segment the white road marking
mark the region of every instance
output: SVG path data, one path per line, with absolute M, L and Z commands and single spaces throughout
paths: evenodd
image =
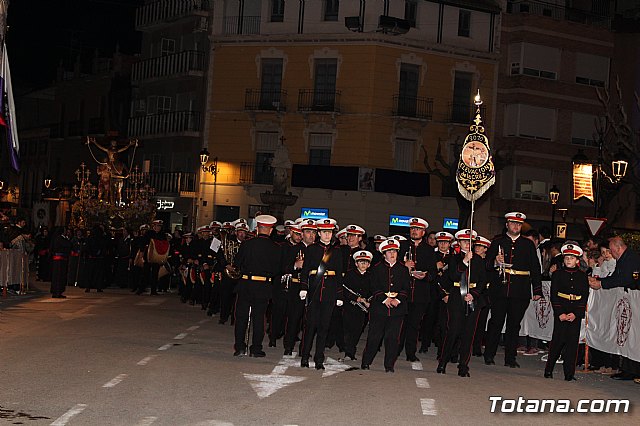
M 167 350 L 173 346 L 173 344 L 169 343 L 170 344 L 166 344 L 158 348 L 159 351 L 163 351 Z
M 135 304 L 137 305 L 135 306 L 157 306 L 165 302 L 168 299 L 160 298 L 153 298 L 155 299 L 145 300 Z
M 156 419 L 158 418 L 153 416 L 149 416 L 141 419 L 136 425 L 137 426 L 148 426 L 154 423 Z
M 174 338 L 174 339 L 179 340 L 183 339 L 189 334 L 187 333 L 181 333 L 177 335 Z
M 423 370 L 423 366 L 421 362 L 419 361 L 415 361 L 417 362 L 412 362 L 412 369 L 415 370 L 421 371 Z
M 56 420 L 49 425 L 54 426 L 63 426 L 67 424 L 71 418 L 81 413 L 87 406 L 86 404 L 77 404 L 66 412 Z
M 137 365 L 143 366 L 148 364 L 150 361 L 156 357 L 158 356 L 156 355 L 151 355 L 144 358 L 137 363 Z
M 201 327 L 199 325 L 195 325 L 193 326 L 192 326 L 188 328 L 187 327 L 187 331 L 194 331 L 199 328 Z
M 203 324 L 210 321 L 210 319 L 204 319 L 200 321 L 199 320 L 198 324 Z
M 127 374 L 120 374 L 114 378 L 113 379 L 102 386 L 104 388 L 110 388 L 114 387 L 121 382 L 127 377 Z
M 207 421 L 200 422 L 195 425 L 196 426 L 234 426 L 234 424 L 230 422 L 221 421 L 217 420 L 209 420 Z
M 266 398 L 281 389 L 291 384 L 300 382 L 306 379 L 306 377 L 289 376 L 275 373 L 269 374 L 243 374 L 248 381 L 255 392 L 260 399 Z
M 421 388 L 425 389 L 430 388 L 430 385 L 427 379 L 425 378 L 416 378 L 415 380 L 417 388 Z
M 420 401 L 423 415 L 437 416 L 437 411 L 435 407 L 435 399 L 421 398 Z

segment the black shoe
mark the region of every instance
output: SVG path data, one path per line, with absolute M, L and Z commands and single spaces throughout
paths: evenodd
M 272 347 L 276 347 L 276 341 L 274 340 L 270 340 L 269 343 L 269 345 L 267 346 Z
M 565 381 L 576 381 L 576 378 L 572 375 L 567 375 L 569 376 L 565 376 Z
M 349 354 L 345 354 L 345 358 L 349 358 L 352 361 L 356 361 L 357 359 L 355 355 Z
M 618 380 L 625 380 L 623 381 L 629 380 L 633 380 L 634 378 L 635 377 L 631 374 L 624 372 L 620 372 L 610 376 L 611 379 Z
M 309 368 L 309 360 L 305 358 L 302 358 L 301 363 L 301 367 L 304 368 Z
M 439 364 L 436 371 L 439 374 L 446 374 L 446 364 Z
M 233 355 L 234 356 L 243 356 L 244 354 L 244 350 L 236 350 Z
M 285 350 L 284 353 L 285 356 L 292 356 L 292 350 Z
M 552 380 L 553 376 L 553 372 L 549 371 L 545 371 L 544 374 L 544 378 L 551 378 Z
M 495 362 L 493 358 L 485 358 L 485 362 L 484 360 L 485 365 L 495 365 Z
M 252 351 L 250 354 L 251 357 L 265 357 L 266 355 L 267 354 L 263 351 L 260 350 L 256 351 Z
M 64 299 L 64 298 L 68 297 L 67 296 L 60 294 L 56 297 Z
M 483 353 L 480 351 L 474 351 L 473 354 L 474 357 L 479 357 L 483 356 Z
M 369 370 L 370 368 L 371 367 L 367 364 L 362 364 L 361 367 L 362 370 Z
M 410 362 L 417 362 L 420 360 L 414 355 L 412 356 L 407 356 L 406 360 Z
M 394 368 L 385 368 L 385 372 L 390 373 L 388 372 L 393 373 L 394 373 Z
M 102 293 L 104 291 L 101 289 L 97 289 L 98 294 L 99 293 Z
M 325 370 L 325 368 L 322 362 L 316 362 L 315 365 L 315 369 L 318 370 Z
M 214 316 L 213 315 L 213 312 L 209 310 L 209 311 L 206 312 L 206 315 L 210 317 Z
M 470 377 L 469 370 L 469 368 L 465 366 L 465 367 L 460 368 L 459 366 L 458 371 L 458 376 L 463 377 Z
M 418 352 L 422 354 L 423 353 L 427 353 L 428 351 L 428 347 L 421 347 Z
M 450 362 L 453 363 L 458 363 L 458 355 L 452 355 L 450 359 Z
M 520 368 L 520 366 L 516 361 L 512 361 L 510 362 L 505 362 L 505 364 L 504 365 L 509 367 L 512 368 Z

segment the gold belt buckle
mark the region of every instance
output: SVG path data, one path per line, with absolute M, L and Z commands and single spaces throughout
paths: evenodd
M 386 296 L 390 298 L 396 298 L 398 294 L 397 292 L 388 292 L 384 294 L 386 295 Z

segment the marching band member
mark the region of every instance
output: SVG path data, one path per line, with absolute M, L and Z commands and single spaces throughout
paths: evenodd
M 304 263 L 301 274 L 301 284 L 300 299 L 307 299 L 306 321 L 302 341 L 302 355 L 301 366 L 308 368 L 311 349 L 315 337 L 315 349 L 314 360 L 316 369 L 324 369 L 324 350 L 333 311 L 335 306 L 342 306 L 342 288 L 341 284 L 343 268 L 343 262 L 341 251 L 332 246 L 332 238 L 336 223 L 334 219 L 327 218 L 318 220 L 316 224 L 320 240 L 306 249 L 304 255 Z
M 384 256 L 384 261 L 372 268 L 371 287 L 372 299 L 370 307 L 369 326 L 367 341 L 362 358 L 361 369 L 368 370 L 376 355 L 383 340 L 385 348 L 384 365 L 386 372 L 393 372 L 398 353 L 398 341 L 403 319 L 407 312 L 407 298 L 410 290 L 409 281 L 410 276 L 408 270 L 398 259 L 398 253 L 401 247 L 398 240 L 390 239 L 380 244 L 380 250 Z
M 183 235 L 183 243 L 177 248 L 179 255 L 181 266 L 180 268 L 182 277 L 181 284 L 179 291 L 181 298 L 181 302 L 185 303 L 192 298 L 193 283 L 192 282 L 192 268 L 196 268 L 194 263 L 197 258 L 197 253 L 196 246 L 193 241 L 193 234 L 189 232 Z
M 447 327 L 442 352 L 437 369 L 438 373 L 445 374 L 447 364 L 450 360 L 455 347 L 459 346 L 458 361 L 458 375 L 462 377 L 469 377 L 469 362 L 480 308 L 483 302 L 481 296 L 486 286 L 486 277 L 484 260 L 472 250 L 471 243 L 477 236 L 476 232 L 469 229 L 465 229 L 457 232 L 455 236 L 460 246 L 460 253 L 450 257 L 447 278 L 444 282 L 444 289 L 448 293 L 444 298 L 447 308 Z M 464 279 L 468 285 L 462 284 Z
M 478 320 L 478 324 L 473 344 L 473 350 L 472 352 L 473 356 L 480 357 L 482 356 L 482 346 L 486 331 L 486 327 L 490 304 L 490 300 L 485 290 L 484 298 L 485 303 L 480 309 Z M 491 240 L 479 235 L 476 238 L 475 244 L 473 245 L 474 253 L 479 255 L 482 259 L 486 259 L 486 253 L 491 244 Z M 489 287 L 489 283 L 491 280 L 490 276 L 492 272 L 491 270 L 486 270 L 487 290 Z
M 355 268 L 348 271 L 345 275 L 343 287 L 346 289 L 343 293 L 346 302 L 343 307 L 343 313 L 344 347 L 345 357 L 356 361 L 356 347 L 362 333 L 365 319 L 369 307 L 370 285 L 371 278 L 368 272 L 373 256 L 371 252 L 364 250 L 354 252 L 353 257 L 355 264 Z
M 399 353 L 404 347 L 407 361 L 414 362 L 418 361 L 416 355 L 418 338 L 421 324 L 429 303 L 431 287 L 429 281 L 435 279 L 435 258 L 433 249 L 426 241 L 425 234 L 428 227 L 428 222 L 422 218 L 414 217 L 409 220 L 410 242 L 406 255 L 404 263 L 410 273 L 410 291 L 408 295 L 408 314 L 401 332 Z
M 506 319 L 505 346 L 505 365 L 514 368 L 519 368 L 516 358 L 517 354 L 517 344 L 521 322 L 533 293 L 533 301 L 542 298 L 541 274 L 536 247 L 532 241 L 520 235 L 523 223 L 526 217 L 522 212 L 510 212 L 505 215 L 507 234 L 493 240 L 486 257 L 487 268 L 500 270 L 500 274 L 494 274 L 490 287 L 489 295 L 491 299 L 491 319 L 487 333 L 484 358 L 487 365 L 495 365 L 494 359 L 497 349 L 501 332 Z
M 279 245 L 269 238 L 277 221 L 275 217 L 268 215 L 260 215 L 255 218 L 257 225 L 258 236 L 241 244 L 235 259 L 236 266 L 242 275 L 236 288 L 235 325 L 235 335 L 234 356 L 242 355 L 245 351 L 249 342 L 245 340 L 250 318 L 253 325 L 251 344 L 249 348 L 249 355 L 255 357 L 263 357 L 267 354 L 261 349 L 264 337 L 265 317 L 268 304 L 272 291 L 272 281 L 280 272 L 281 251 Z M 238 223 L 236 231 L 243 230 L 247 223 Z
M 574 380 L 576 361 L 580 335 L 581 321 L 585 314 L 586 305 L 589 294 L 589 286 L 587 274 L 579 269 L 579 260 L 584 251 L 577 245 L 571 244 L 565 244 L 561 249 L 564 260 L 564 266 L 552 274 L 550 296 L 554 314 L 554 325 L 552 339 L 549 350 L 549 354 L 544 373 L 544 378 L 552 378 L 554 366 L 558 358 L 562 355 L 565 380 L 570 381 Z

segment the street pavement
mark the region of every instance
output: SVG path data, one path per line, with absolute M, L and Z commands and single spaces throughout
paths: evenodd
M 495 366 L 485 366 L 479 358 L 471 358 L 471 378 L 458 378 L 455 364 L 449 364 L 447 375 L 435 374 L 437 364 L 433 350 L 421 356 L 421 362 L 411 363 L 399 358 L 394 373 L 385 373 L 382 364 L 383 353 L 379 353 L 369 371 L 359 370 L 360 361 L 342 361 L 335 347 L 327 351 L 326 371 L 300 368 L 298 357 L 283 357 L 280 340 L 277 348 L 265 348 L 266 358 L 233 357 L 233 326 L 218 324 L 217 317 L 208 318 L 200 308 L 180 303 L 177 294 L 135 296 L 126 290 L 106 289 L 104 293 L 85 293 L 79 288 L 68 288 L 67 299 L 50 299 L 44 284 L 40 284 L 40 293 L 0 301 L 0 424 L 57 425 L 391 425 L 440 424 L 444 425 L 489 424 L 529 425 L 533 423 L 594 425 L 632 423 L 639 424 L 640 385 L 612 380 L 600 373 L 578 374 L 577 382 L 565 382 L 560 364 L 556 366 L 554 380 L 542 378 L 544 364 L 538 357 L 517 357 L 523 368 L 513 369 L 502 366 L 503 355 L 498 353 Z M 556 398 L 569 399 L 575 404 L 578 399 L 630 399 L 631 408 L 628 413 L 590 414 L 491 413 L 490 395 L 510 399 Z M 357 349 L 360 355 L 364 347 L 363 339 Z

